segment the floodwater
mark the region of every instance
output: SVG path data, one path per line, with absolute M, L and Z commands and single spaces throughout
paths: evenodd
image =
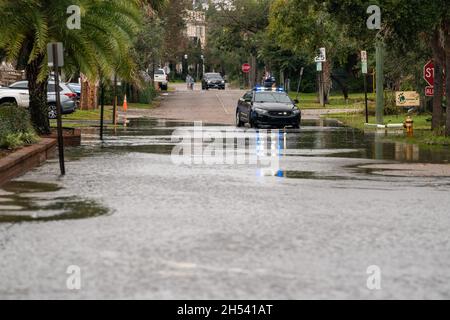
M 200 128 L 188 123 L 165 120 L 141 119 L 132 121 L 127 128 L 106 130 L 104 141 L 99 141 L 97 129 L 83 130 L 83 147 L 66 149 L 67 176 L 59 177 L 57 159 L 0 188 L 0 298 L 64 298 L 281 299 L 334 298 L 450 298 L 449 194 L 450 178 L 384 176 L 359 167 L 368 164 L 411 162 L 449 163 L 450 149 L 432 149 L 385 141 L 377 134 L 364 134 L 356 130 L 339 126 L 334 121 L 305 121 L 301 129 L 267 133 L 266 137 L 259 132 L 218 125 L 204 125 Z M 180 158 L 182 163 L 174 163 L 173 150 L 179 142 L 172 134 L 191 137 L 200 131 L 202 137 L 201 146 L 212 142 L 211 137 L 233 137 L 231 150 L 225 150 L 223 164 L 210 156 L 198 155 Z M 80 266 L 83 276 L 82 289 L 75 292 L 66 287 L 67 267 Z M 367 268 L 372 265 L 379 266 L 383 275 L 382 290 L 372 291 L 367 288 Z M 266 163 L 226 162 L 229 156 L 246 160 L 261 154 L 269 156 Z M 233 138 L 245 137 L 243 145 Z M 193 150 L 200 146 L 194 142 Z

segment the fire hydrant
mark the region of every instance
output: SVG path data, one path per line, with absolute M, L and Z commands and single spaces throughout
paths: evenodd
M 405 121 L 404 124 L 404 128 L 406 128 L 407 136 L 411 137 L 412 135 L 413 137 L 413 124 L 414 122 L 410 116 L 408 116 Z

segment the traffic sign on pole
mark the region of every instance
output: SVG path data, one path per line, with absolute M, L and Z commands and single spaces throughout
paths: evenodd
M 432 60 L 429 60 L 425 65 L 423 71 L 423 76 L 424 80 L 428 83 L 429 86 L 434 86 L 434 64 Z
M 429 97 L 433 97 L 434 95 L 434 86 L 426 86 L 425 89 L 425 96 Z
M 64 54 L 63 45 L 60 41 L 56 43 L 50 43 L 47 45 L 48 61 L 48 67 L 52 68 L 57 67 L 63 67 L 64 65 Z M 54 49 L 54 46 L 56 49 L 56 55 Z
M 246 63 L 245 62 L 242 66 L 242 70 L 244 73 L 248 73 L 251 71 L 251 67 L 250 64 Z
M 362 68 L 362 72 L 363 74 L 367 74 L 368 72 L 368 66 L 367 51 L 361 51 L 361 58 Z

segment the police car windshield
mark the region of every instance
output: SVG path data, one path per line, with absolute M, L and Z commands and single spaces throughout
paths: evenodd
M 258 92 L 256 93 L 255 94 L 255 102 L 264 103 L 292 103 L 292 102 L 288 96 L 284 93 L 270 92 Z

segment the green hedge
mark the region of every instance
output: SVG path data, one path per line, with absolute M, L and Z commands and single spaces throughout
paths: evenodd
M 0 108 L 0 148 L 7 149 L 14 149 L 25 145 L 32 144 L 38 141 L 38 137 L 34 129 L 31 124 L 29 113 L 27 110 L 13 105 L 2 105 Z

